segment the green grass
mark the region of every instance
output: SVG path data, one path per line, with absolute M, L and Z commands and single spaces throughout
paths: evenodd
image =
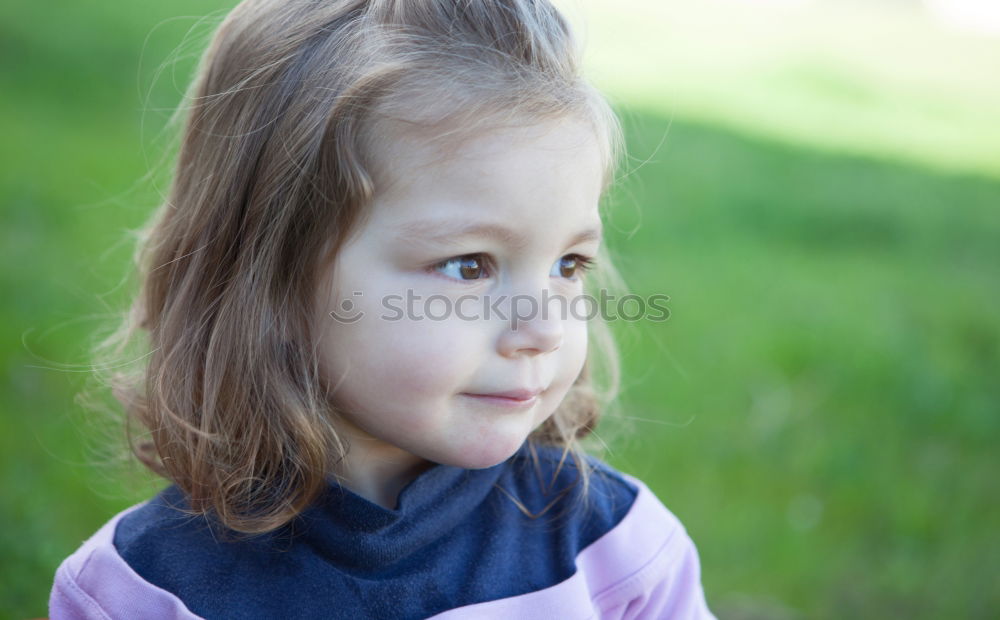
M 727 617 L 742 617 L 759 605 L 765 618 L 783 608 L 806 617 L 985 617 L 1000 604 L 996 576 L 1000 563 L 995 486 L 1000 329 L 994 311 L 1000 299 L 1000 182 L 975 178 L 937 175 L 908 167 L 799 150 L 639 112 L 628 114 L 632 147 L 642 157 L 666 134 L 663 146 L 620 194 L 621 228 L 629 231 L 640 218 L 638 231 L 615 238 L 635 290 L 670 294 L 671 319 L 621 327 L 632 383 L 626 397 L 633 436 L 611 461 L 644 477 L 687 525 L 701 552 L 707 595 Z
M 809 116 L 801 110 L 784 133 L 765 123 L 686 113 L 698 98 L 725 108 L 691 80 L 677 82 L 673 100 L 619 86 L 634 169 L 615 192 L 607 228 L 622 271 L 637 292 L 670 294 L 671 319 L 662 323 L 616 324 L 626 358 L 625 412 L 631 419 L 607 422 L 599 432 L 614 439 L 612 463 L 645 479 L 685 524 L 699 548 L 708 603 L 724 618 L 989 617 L 1000 607 L 1000 550 L 996 491 L 1000 350 L 1000 181 L 991 173 L 992 98 L 976 99 L 963 90 L 920 100 L 964 119 L 955 133 L 973 156 L 945 160 L 924 143 L 900 143 L 891 106 L 872 108 L 889 129 L 865 142 L 834 146 L 822 122 L 807 136 Z M 154 84 L 148 105 L 138 96 L 194 20 L 167 22 L 151 33 L 142 70 L 135 68 L 146 34 L 166 17 L 210 11 L 199 2 L 142 7 L 92 0 L 50 10 L 22 3 L 0 7 L 0 128 L 6 136 L 0 147 L 0 259 L 3 386 L 0 390 L 0 518 L 6 527 L 0 537 L 0 617 L 43 617 L 55 567 L 113 513 L 146 497 L 152 484 L 129 483 L 93 458 L 104 447 L 72 397 L 83 384 L 86 344 L 128 292 L 116 286 L 130 257 L 123 231 L 142 222 L 157 199 L 155 186 L 135 183 L 147 170 L 165 114 L 148 109 L 174 106 L 179 96 L 168 71 Z M 841 127 L 870 127 L 857 105 L 798 82 L 797 89 L 842 111 Z M 968 55 L 961 66 L 972 76 L 993 57 Z M 866 85 L 892 100 L 893 84 L 871 79 Z M 177 81 L 182 88 L 191 59 L 178 62 Z M 698 84 L 713 83 L 707 65 Z M 740 108 L 734 96 L 725 114 Z

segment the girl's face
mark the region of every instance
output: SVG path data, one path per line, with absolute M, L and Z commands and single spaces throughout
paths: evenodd
M 340 429 L 351 438 L 351 460 L 357 451 L 401 464 L 429 461 L 467 468 L 490 467 L 510 457 L 536 427 L 554 412 L 581 371 L 587 351 L 586 304 L 574 316 L 566 302 L 583 293 L 581 258 L 595 257 L 602 228 L 598 210 L 603 169 L 597 137 L 588 126 L 569 119 L 528 127 L 503 129 L 469 139 L 443 157 L 440 150 L 414 139 L 394 140 L 380 163 L 388 178 L 375 178 L 376 195 L 369 215 L 345 243 L 319 289 L 318 310 L 323 328 L 319 350 L 335 403 L 344 414 Z M 515 390 L 540 390 L 534 399 L 524 404 L 475 396 Z M 543 294 L 549 298 L 547 316 L 542 317 Z

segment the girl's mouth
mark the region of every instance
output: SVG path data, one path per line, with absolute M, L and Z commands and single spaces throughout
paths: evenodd
M 481 402 L 492 404 L 497 406 L 513 408 L 526 408 L 535 404 L 538 399 L 539 391 L 534 391 L 524 390 L 505 393 L 489 394 L 482 394 L 462 393 L 462 395 L 469 397 Z

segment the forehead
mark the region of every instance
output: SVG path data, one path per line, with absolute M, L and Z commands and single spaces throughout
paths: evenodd
M 543 123 L 492 128 L 477 134 L 454 140 L 445 138 L 425 139 L 408 132 L 384 136 L 377 150 L 373 179 L 375 192 L 371 215 L 383 223 L 404 224 L 414 230 L 413 224 L 437 216 L 467 216 L 496 221 L 542 224 L 571 219 L 599 225 L 597 206 L 600 196 L 604 161 L 600 140 L 591 125 L 571 117 Z

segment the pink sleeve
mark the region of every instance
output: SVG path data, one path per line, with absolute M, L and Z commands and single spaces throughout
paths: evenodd
M 120 512 L 107 522 L 76 551 L 62 562 L 56 572 L 49 600 L 49 616 L 51 620 L 112 620 L 138 618 L 170 618 L 180 620 L 197 620 L 197 616 L 191 613 L 176 596 L 145 581 L 129 567 L 117 552 L 113 544 L 113 537 L 116 525 L 124 515 L 142 506 L 145 502 Z
M 622 620 L 663 618 L 691 620 L 715 619 L 706 602 L 701 580 L 700 562 L 695 545 L 683 525 L 640 480 L 624 475 L 627 479 L 639 488 L 635 504 L 624 522 L 614 532 L 616 539 L 614 545 L 601 545 L 601 540 L 582 552 L 579 562 L 592 579 L 605 586 L 594 589 L 594 604 L 600 611 L 600 618 Z M 632 567 L 630 573 L 628 563 L 645 562 Z M 618 577 L 613 581 L 607 578 L 612 573 Z
M 57 570 L 49 601 L 49 616 L 52 620 L 69 619 L 106 619 L 110 617 L 101 609 L 99 604 L 95 601 L 78 586 L 63 564 Z
M 686 533 L 680 531 L 670 549 L 663 549 L 661 557 L 675 558 L 670 562 L 663 561 L 656 572 L 656 576 L 642 592 L 626 603 L 619 605 L 618 609 L 604 611 L 612 616 L 625 619 L 642 618 L 715 619 L 708 608 L 701 583 L 699 558 L 693 543 Z

